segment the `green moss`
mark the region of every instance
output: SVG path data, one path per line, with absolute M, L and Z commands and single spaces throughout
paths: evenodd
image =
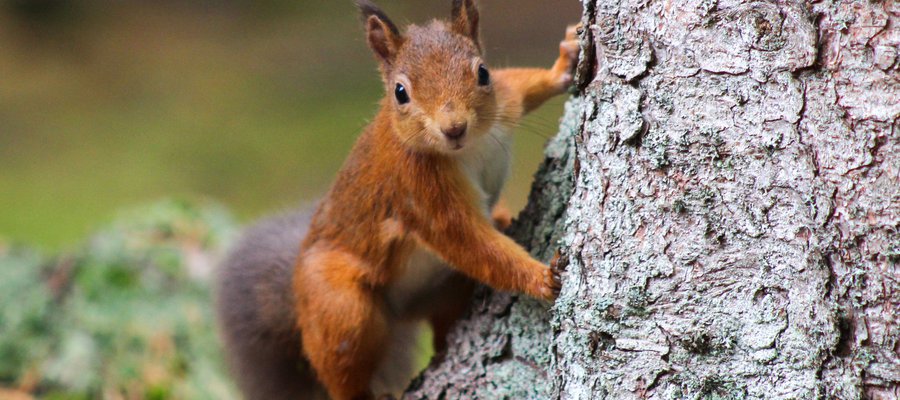
M 14 384 L 20 379 L 23 372 L 39 366 L 39 361 L 50 353 L 57 330 L 51 321 L 54 315 L 52 295 L 46 283 L 36 284 L 43 281 L 43 257 L 23 249 L 0 250 L 0 385 Z
M 734 383 L 717 377 L 708 377 L 701 382 L 699 390 L 700 394 L 699 398 L 705 400 L 738 400 L 745 399 L 747 396 L 746 391 Z
M 674 390 L 669 395 L 669 399 L 724 400 L 739 400 L 747 398 L 747 392 L 745 388 L 736 382 L 731 381 L 720 376 L 695 376 L 688 372 L 674 376 L 673 381 L 681 387 Z
M 687 211 L 687 207 L 685 201 L 681 199 L 678 199 L 674 201 L 672 205 L 672 209 L 674 212 L 679 214 L 684 213 Z
M 235 392 L 224 369 L 214 326 L 209 289 L 210 261 L 236 227 L 229 214 L 215 205 L 169 200 L 125 212 L 71 255 L 54 259 L 17 249 L 0 252 L 0 371 L 0 385 L 15 387 L 28 376 L 37 380 L 36 391 L 46 394 L 46 398 L 70 399 L 97 398 L 107 393 L 117 393 L 126 398 L 160 399 L 164 398 L 231 399 Z
M 644 288 L 636 286 L 629 288 L 626 295 L 626 302 L 628 306 L 626 310 L 627 316 L 646 317 L 649 313 L 647 307 L 649 304 L 649 296 Z

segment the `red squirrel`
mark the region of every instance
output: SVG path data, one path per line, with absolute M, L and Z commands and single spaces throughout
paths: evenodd
M 414 321 L 426 319 L 433 326 L 436 350 L 442 349 L 448 328 L 465 310 L 475 280 L 498 290 L 521 292 L 539 299 L 554 300 L 559 288 L 558 275 L 497 229 L 509 223 L 509 213 L 497 202 L 508 171 L 510 132 L 522 116 L 552 97 L 564 93 L 571 83 L 578 52 L 574 27 L 568 29 L 555 64 L 549 69 L 489 69 L 482 55 L 478 11 L 474 0 L 453 0 L 451 21 L 436 20 L 424 26 L 411 25 L 404 33 L 370 0 L 357 0 L 365 25 L 368 44 L 377 58 L 386 93 L 376 117 L 361 134 L 331 188 L 313 212 L 303 211 L 266 220 L 245 232 L 222 265 L 218 291 L 218 315 L 229 362 L 241 390 L 247 399 L 370 399 L 379 394 L 401 391 L 412 375 L 410 359 Z

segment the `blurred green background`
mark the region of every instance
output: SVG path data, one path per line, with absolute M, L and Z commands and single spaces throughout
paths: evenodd
M 382 87 L 351 0 L 264 0 L 132 1 L 0 0 L 0 399 L 233 399 L 237 393 L 225 370 L 211 310 L 210 288 L 215 262 L 243 224 L 259 216 L 309 202 L 324 192 L 362 127 L 374 115 Z M 578 0 L 481 0 L 483 37 L 491 66 L 549 66 L 558 54 L 557 46 L 566 25 L 580 19 Z M 563 98 L 558 98 L 527 119 L 517 133 L 507 199 L 512 209 L 522 208 L 546 138 L 556 133 Z M 381 0 L 377 1 L 400 25 L 449 15 L 450 0 Z
M 215 199 L 230 208 L 242 221 L 307 201 L 323 193 L 361 128 L 375 112 L 382 87 L 351 0 L 175 1 L 118 1 L 6 0 L 0 7 L 0 237 L 53 250 L 69 247 L 121 207 L 167 196 Z M 580 2 L 555 0 L 481 1 L 483 37 L 491 66 L 550 66 L 566 25 L 580 19 Z M 554 134 L 563 99 L 558 99 L 525 121 L 517 136 L 514 151 L 515 163 L 507 192 L 510 205 L 517 210 L 523 203 L 546 136 Z M 450 0 L 383 0 L 378 2 L 399 25 L 449 15 Z

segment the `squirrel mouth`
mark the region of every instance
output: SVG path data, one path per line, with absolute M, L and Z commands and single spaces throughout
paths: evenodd
M 445 138 L 448 149 L 452 151 L 457 151 L 463 148 L 464 146 L 464 139 L 463 141 L 461 137 L 459 138 Z

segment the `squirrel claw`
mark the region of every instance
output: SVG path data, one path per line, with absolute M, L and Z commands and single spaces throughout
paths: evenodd
M 558 297 L 560 293 L 562 285 L 561 282 L 561 276 L 565 266 L 560 264 L 561 252 L 557 249 L 553 257 L 550 262 L 549 272 L 551 275 L 550 279 L 552 280 L 551 288 L 554 294 L 554 298 Z
M 540 287 L 535 297 L 552 302 L 559 296 L 560 287 L 559 276 L 553 270 L 553 268 L 546 268 L 542 271 L 542 275 L 540 279 Z

